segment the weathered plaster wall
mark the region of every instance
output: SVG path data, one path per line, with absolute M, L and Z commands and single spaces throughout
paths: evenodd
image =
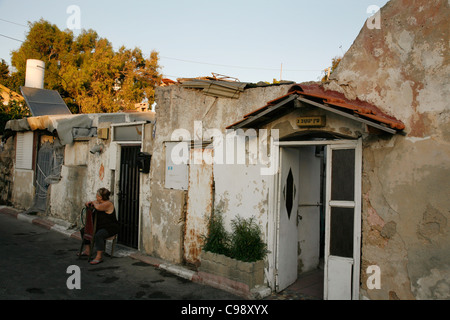
M 110 140 L 105 140 L 95 137 L 80 141 L 75 141 L 64 146 L 64 162 L 61 168 L 61 177 L 60 181 L 49 186 L 50 192 L 49 202 L 50 206 L 48 212 L 50 216 L 68 221 L 72 224 L 80 224 L 79 215 L 86 201 L 95 200 L 95 193 L 99 188 L 105 187 L 113 191 L 113 179 L 114 175 L 110 169 L 109 165 L 110 159 Z M 98 144 L 104 145 L 101 153 L 91 154 L 90 150 Z M 95 126 L 99 125 L 95 122 Z
M 449 114 L 450 85 L 449 30 L 450 3 L 446 0 L 419 0 L 415 1 L 391 0 L 381 11 L 381 29 L 370 29 L 364 26 L 353 45 L 345 55 L 326 88 L 342 92 L 349 98 L 357 98 L 371 102 L 406 124 L 405 136 L 397 135 L 393 138 L 373 137 L 366 139 L 363 144 L 363 179 L 362 264 L 361 273 L 362 295 L 372 299 L 450 299 L 450 234 L 448 226 L 450 215 L 449 181 L 450 177 L 450 137 Z M 366 266 L 375 264 L 381 268 L 381 289 L 368 290 L 366 286 Z
M 49 186 L 51 195 L 50 198 L 50 216 L 68 221 L 72 224 L 79 224 L 80 222 L 79 216 L 83 205 L 87 200 L 84 195 L 86 191 L 84 187 L 86 185 L 87 177 L 87 166 L 63 165 L 61 169 L 61 182 Z
M 33 205 L 34 201 L 35 190 L 34 183 L 34 170 L 19 169 L 15 169 L 13 172 L 13 181 L 12 200 L 13 206 L 19 209 L 28 209 Z
M 213 185 L 214 181 L 213 170 L 213 165 L 200 161 L 207 152 L 210 157 L 214 151 L 211 149 L 194 149 L 191 153 L 191 163 L 189 169 L 189 186 L 187 194 L 186 209 L 183 251 L 184 253 L 184 259 L 187 263 L 199 265 L 203 241 L 203 236 L 207 235 L 207 230 L 208 220 L 212 214 L 213 198 Z
M 151 222 L 150 212 L 151 190 L 151 184 L 150 173 L 140 173 L 140 193 L 139 197 L 140 201 L 140 236 L 140 241 L 139 248 L 145 248 L 148 240 L 151 236 L 151 229 L 152 231 Z M 144 125 L 144 139 L 142 147 L 142 151 L 151 154 L 153 153 L 153 135 L 154 125 L 151 123 Z
M 53 217 L 65 220 L 73 224 L 80 224 L 79 215 L 83 205 L 86 201 L 85 194 L 85 189 L 87 177 L 87 160 L 89 152 L 89 141 L 82 141 L 80 142 L 74 142 L 65 146 L 64 153 L 64 163 L 61 168 L 61 178 L 59 182 L 49 186 L 50 192 L 50 206 L 49 215 Z
M 57 183 L 51 185 L 50 206 L 50 215 L 73 223 L 79 223 L 79 214 L 86 201 L 95 200 L 96 191 L 103 186 L 111 191 L 111 195 L 110 200 L 114 202 L 117 191 L 117 182 L 120 163 L 120 147 L 115 142 L 111 142 L 111 132 L 109 130 L 108 139 L 103 139 L 96 137 L 89 138 L 84 141 L 76 141 L 70 144 L 65 145 L 64 164 L 61 171 L 61 180 Z M 141 207 L 148 212 L 149 204 L 150 182 L 148 178 L 148 174 L 141 174 L 140 203 Z M 153 125 L 150 123 L 145 126 L 145 136 L 148 138 L 144 141 L 143 151 L 150 151 L 152 141 L 151 137 Z M 111 122 L 100 122 L 98 116 L 93 116 L 93 125 L 99 128 L 107 128 L 111 130 Z M 97 145 L 102 145 L 102 152 L 93 154 L 89 151 Z M 124 115 L 123 120 L 125 123 L 127 120 Z
M 152 184 L 150 216 L 152 229 L 150 238 L 146 239 L 145 248 L 147 252 L 171 261 L 179 263 L 183 258 L 183 234 L 185 229 L 183 223 L 186 210 L 187 191 L 164 189 L 165 156 L 164 141 L 170 141 L 174 129 L 186 129 L 194 138 L 194 122 L 199 121 L 204 132 L 209 129 L 216 129 L 225 134 L 225 127 L 234 123 L 239 120 L 246 114 L 265 105 L 269 101 L 286 94 L 290 86 L 286 85 L 247 89 L 242 93 L 240 99 L 218 98 L 204 95 L 199 90 L 191 89 L 186 89 L 176 85 L 158 88 L 156 92 L 156 111 L 157 119 L 151 175 Z M 267 201 L 267 190 L 262 180 L 252 181 L 248 184 L 242 185 L 235 179 L 223 179 L 224 174 L 231 178 L 230 172 L 222 171 L 223 167 L 214 166 L 214 175 L 221 175 L 220 179 L 215 179 L 216 196 L 215 205 L 225 213 L 227 222 L 231 220 L 235 215 L 241 213 L 248 216 L 256 208 L 265 207 L 259 204 Z M 237 191 L 230 193 L 220 192 L 227 189 Z M 248 170 L 241 170 L 238 175 L 242 176 Z M 266 229 L 263 218 L 259 223 Z M 227 203 L 234 203 L 233 207 L 227 207 Z M 232 170 L 240 170 L 235 165 Z M 246 205 L 240 207 L 239 203 Z

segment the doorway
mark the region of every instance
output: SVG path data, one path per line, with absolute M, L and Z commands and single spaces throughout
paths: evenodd
M 118 218 L 120 225 L 120 230 L 118 236 L 118 243 L 119 243 L 132 248 L 138 248 L 139 230 L 139 204 L 140 182 L 139 168 L 137 162 L 137 157 L 140 150 L 140 146 L 126 146 L 121 146 L 120 165 L 120 172 L 118 196 Z
M 280 142 L 278 185 L 277 217 L 276 272 L 276 290 L 280 292 L 293 285 L 300 289 L 299 281 L 312 274 L 315 281 L 320 280 L 324 299 L 354 299 L 358 297 L 359 287 L 360 199 L 361 161 L 361 141 L 332 140 L 334 141 Z

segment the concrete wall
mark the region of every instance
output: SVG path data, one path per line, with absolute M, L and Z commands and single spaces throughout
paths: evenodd
M 345 55 L 326 88 L 342 92 L 349 98 L 358 98 L 369 101 L 406 124 L 406 136 L 397 135 L 391 139 L 369 137 L 363 141 L 363 203 L 362 266 L 361 275 L 363 296 L 373 299 L 450 299 L 450 235 L 448 228 L 450 201 L 449 193 L 450 167 L 450 146 L 449 105 L 450 93 L 449 24 L 450 6 L 449 1 L 414 1 L 392 0 L 381 11 L 381 29 L 370 29 L 364 26 L 353 45 Z M 366 286 L 367 275 L 364 269 L 369 265 L 378 265 L 381 270 L 381 289 L 368 290 Z
M 25 169 L 15 169 L 12 174 L 13 174 L 12 202 L 13 206 L 19 209 L 28 209 L 33 205 L 34 201 L 35 190 L 34 183 L 34 171 Z
M 65 146 L 64 160 L 64 164 L 61 169 L 61 180 L 57 183 L 50 185 L 50 215 L 57 218 L 63 219 L 73 224 L 79 224 L 79 215 L 84 204 L 87 200 L 86 191 L 88 168 L 89 141 L 80 141 Z

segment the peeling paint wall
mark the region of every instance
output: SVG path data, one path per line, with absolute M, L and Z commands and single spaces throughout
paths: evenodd
M 213 186 L 214 182 L 213 171 L 213 165 L 200 161 L 202 156 L 207 154 L 210 155 L 213 153 L 213 149 L 193 149 L 190 156 L 192 160 L 189 171 L 189 186 L 187 196 L 187 204 L 185 221 L 184 240 L 184 260 L 188 263 L 198 265 L 203 243 L 203 236 L 206 236 L 208 232 L 208 220 L 212 214 L 213 208 L 214 191 Z
M 216 129 L 225 134 L 225 127 L 239 120 L 246 114 L 264 105 L 269 101 L 287 93 L 291 85 L 284 85 L 246 89 L 241 95 L 239 99 L 219 98 L 208 96 L 195 89 L 185 89 L 180 86 L 176 86 L 162 87 L 156 89 L 156 115 L 157 119 L 152 163 L 151 178 L 152 182 L 150 217 L 152 230 L 150 239 L 146 240 L 145 248 L 148 253 L 180 264 L 183 260 L 183 244 L 186 227 L 184 223 L 186 212 L 186 205 L 191 197 L 187 198 L 187 191 L 168 189 L 164 188 L 165 158 L 164 141 L 171 141 L 171 136 L 175 129 L 185 129 L 193 140 L 195 133 L 201 138 L 210 129 Z M 245 217 L 255 214 L 263 230 L 267 228 L 267 211 L 266 207 L 268 187 L 263 178 L 256 178 L 248 181 L 243 178 L 250 176 L 251 170 L 257 170 L 260 177 L 258 166 L 247 167 L 242 165 L 230 165 L 228 169 L 223 165 L 214 165 L 213 170 L 215 190 L 214 209 L 223 211 L 225 215 L 226 227 L 230 229 L 229 223 L 236 215 L 240 214 Z M 200 124 L 198 132 L 194 132 L 195 121 Z M 193 181 L 189 181 L 191 189 Z
M 13 181 L 12 198 L 12 202 L 15 207 L 19 209 L 27 209 L 33 205 L 34 201 L 35 188 L 34 185 L 34 170 L 18 169 L 13 170 Z
M 92 128 L 104 131 L 105 136 L 83 137 L 77 136 L 72 139 L 72 126 L 76 127 L 80 123 L 76 122 L 72 123 L 71 118 L 33 117 L 27 119 L 32 123 L 40 123 L 34 127 L 36 137 L 40 137 L 42 144 L 45 140 L 53 144 L 53 137 L 44 135 L 44 130 L 56 125 L 53 121 L 64 121 L 64 129 L 61 133 L 70 138 L 70 143 L 64 145 L 64 161 L 61 166 L 60 179 L 55 176 L 48 188 L 46 212 L 40 214 L 64 220 L 73 225 L 80 225 L 80 213 L 86 201 L 94 200 L 96 192 L 100 187 L 105 187 L 111 191 L 111 199 L 117 207 L 117 197 L 120 162 L 120 142 L 112 141 L 111 132 L 113 123 L 133 125 L 134 122 L 144 123 L 144 140 L 142 144 L 142 151 L 152 154 L 153 144 L 154 113 L 118 113 L 116 114 L 88 114 Z M 16 169 L 11 171 L 10 176 L 11 182 L 11 201 L 15 207 L 22 209 L 28 209 L 34 204 L 35 192 L 34 180 L 36 174 L 35 170 Z M 140 180 L 139 211 L 140 217 L 140 235 L 141 245 L 144 241 L 145 231 L 151 232 L 149 215 L 151 194 L 149 174 L 140 173 Z M 101 152 L 91 153 L 92 148 L 102 145 Z M 134 141 L 134 145 L 140 145 L 141 141 Z M 8 144 L 14 143 L 14 139 L 9 139 Z
M 99 188 L 104 187 L 111 191 L 111 200 L 114 201 L 114 171 L 109 169 L 110 154 L 110 141 L 105 140 L 95 137 L 85 141 L 77 141 L 65 146 L 64 164 L 61 169 L 61 180 L 57 183 L 50 185 L 50 206 L 49 215 L 57 218 L 66 220 L 73 224 L 79 224 L 79 215 L 86 201 L 95 200 L 95 193 Z M 102 152 L 93 154 L 89 152 L 97 144 L 102 144 L 103 148 Z M 59 196 L 63 193 L 64 197 Z
M 406 124 L 406 136 L 397 135 L 390 139 L 379 137 L 367 137 L 363 143 L 363 186 L 361 295 L 371 299 L 450 299 L 450 234 L 448 227 L 450 200 L 449 194 L 450 186 L 450 137 L 449 112 L 450 88 L 449 29 L 450 4 L 447 0 L 419 1 L 391 0 L 381 10 L 381 29 L 370 29 L 364 26 L 353 45 L 345 55 L 326 88 L 342 92 L 349 98 L 357 98 L 371 102 Z M 368 265 L 379 265 L 381 272 L 381 289 L 367 289 L 366 282 L 368 276 L 365 271 Z
M 215 188 L 215 208 L 224 214 L 224 220 L 226 229 L 231 232 L 231 221 L 237 216 L 244 218 L 249 218 L 253 216 L 257 219 L 263 231 L 267 229 L 268 215 L 268 204 L 269 180 L 272 176 L 262 176 L 260 172 L 261 165 L 252 165 L 224 164 L 214 166 Z

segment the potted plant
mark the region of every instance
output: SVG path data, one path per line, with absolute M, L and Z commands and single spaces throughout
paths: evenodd
M 262 285 L 264 281 L 264 259 L 268 252 L 266 244 L 263 242 L 260 228 L 253 217 L 245 219 L 238 216 L 232 222 L 232 232 L 228 233 L 225 229 L 223 223 L 223 215 L 219 212 L 215 212 L 208 221 L 208 235 L 204 236 L 204 244 L 201 256 L 201 260 L 200 271 L 228 279 L 235 282 L 244 283 L 249 290 L 258 285 Z

